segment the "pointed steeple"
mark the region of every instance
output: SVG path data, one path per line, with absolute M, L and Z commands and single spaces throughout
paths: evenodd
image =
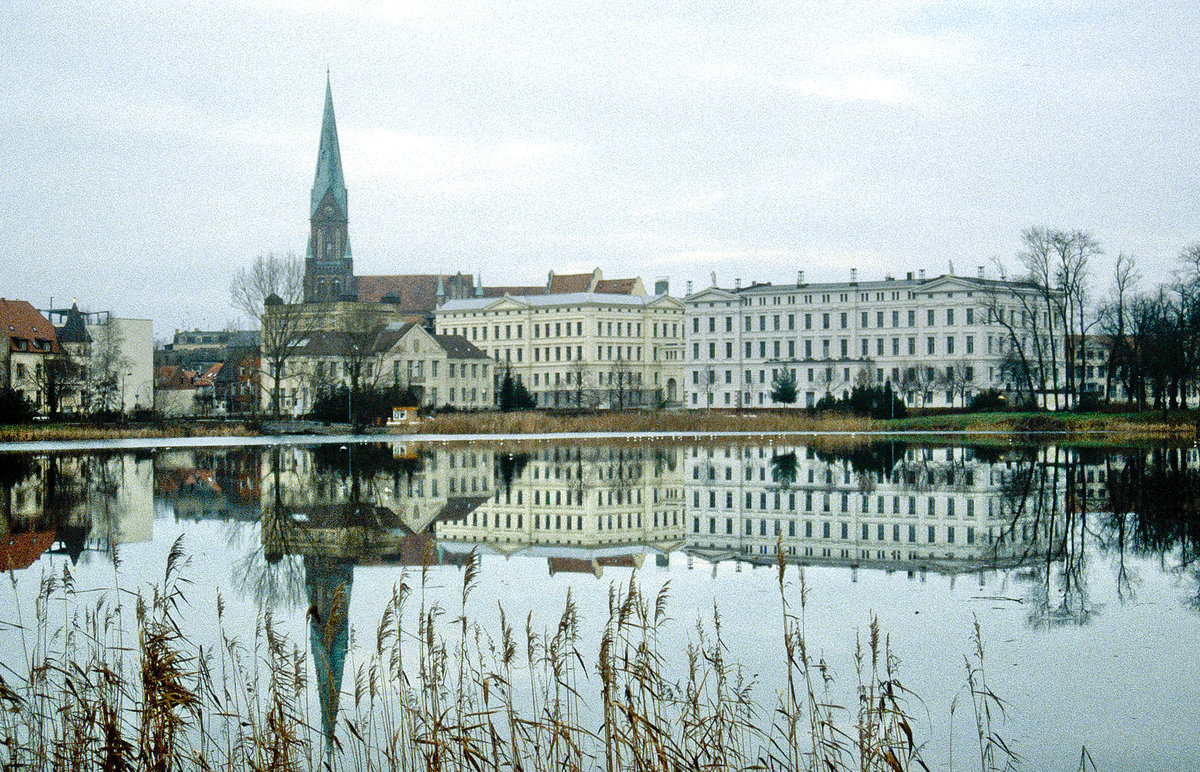
M 344 217 L 348 216 L 347 203 L 347 193 L 344 183 L 342 165 L 331 90 L 331 84 L 327 72 L 327 83 L 317 165 L 311 197 L 311 216 L 315 216 L 326 194 L 330 194 L 341 209 L 340 214 Z
M 331 302 L 357 295 L 348 230 L 347 192 L 345 186 L 329 76 L 327 72 L 326 93 L 317 164 L 311 196 L 310 235 L 306 249 L 304 298 L 306 302 Z

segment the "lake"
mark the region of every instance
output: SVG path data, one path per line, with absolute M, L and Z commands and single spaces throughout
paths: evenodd
M 0 592 L 2 679 L 42 721 L 107 702 L 136 713 L 135 687 L 114 697 L 72 695 L 72 690 L 105 688 L 82 674 L 90 662 L 110 658 L 132 684 L 148 645 L 143 620 L 168 620 L 162 640 L 192 654 L 179 681 L 222 707 L 178 709 L 186 748 L 230 760 L 241 751 L 222 734 L 264 694 L 286 693 L 285 671 L 299 695 L 280 716 L 297 725 L 296 758 L 346 769 L 372 768 L 368 748 L 384 744 L 393 715 L 373 706 L 401 668 L 408 679 L 396 703 L 427 719 L 438 705 L 455 715 L 499 722 L 494 691 L 511 690 L 507 704 L 541 717 L 559 711 L 596 751 L 537 751 L 556 737 L 544 724 L 528 728 L 529 769 L 556 763 L 561 752 L 583 768 L 604 767 L 603 715 L 604 654 L 633 639 L 641 663 L 654 662 L 653 698 L 684 706 L 691 678 L 707 691 L 728 680 L 729 734 L 770 767 L 788 766 L 779 707 L 788 701 L 788 659 L 800 639 L 818 710 L 805 712 L 803 736 L 860 741 L 860 685 L 903 684 L 905 699 L 895 701 L 929 769 L 1001 768 L 1015 756 L 1028 769 L 1200 769 L 1200 562 L 1200 455 L 1195 447 L 955 446 L 824 437 L 798 441 L 722 438 L 688 445 L 658 439 L 355 443 L 0 452 L 4 520 L 0 564 L 11 577 Z M 0 726 L 15 744 L 0 748 L 0 759 L 53 759 L 54 730 L 32 735 L 10 716 Z M 873 619 L 880 633 L 878 674 L 856 670 L 856 645 L 868 649 Z M 631 594 L 644 605 L 644 622 L 635 632 L 614 622 Z M 686 705 L 679 715 L 655 712 L 666 731 L 691 732 Z M 77 685 L 63 686 L 45 662 L 78 665 Z M 982 752 L 977 709 L 992 708 Z M 830 757 L 857 767 L 853 749 L 832 749 Z M 455 685 L 460 677 L 484 689 L 465 698 Z M 124 719 L 125 736 L 137 741 L 137 717 Z M 76 739 L 77 746 L 101 748 L 101 740 Z M 442 731 L 416 722 L 407 732 Z M 707 666 L 713 681 L 695 678 Z

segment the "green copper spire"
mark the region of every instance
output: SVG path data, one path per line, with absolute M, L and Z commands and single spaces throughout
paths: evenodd
M 345 187 L 329 77 L 327 73 L 327 84 L 317 166 L 311 197 L 311 216 L 315 216 L 322 201 L 328 192 L 341 209 L 340 215 L 345 218 L 348 214 L 347 205 L 347 192 Z

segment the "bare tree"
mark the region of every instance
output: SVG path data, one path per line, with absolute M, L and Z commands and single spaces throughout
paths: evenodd
M 975 373 L 971 360 L 959 359 L 949 364 L 941 378 L 940 382 L 951 396 L 951 407 L 955 398 L 961 399 L 962 407 L 966 407 L 968 396 L 975 386 Z
M 1112 298 L 1102 307 L 1100 315 L 1101 329 L 1109 338 L 1108 361 L 1105 376 L 1105 388 L 1106 402 L 1111 402 L 1114 378 L 1122 378 L 1127 396 L 1131 394 L 1128 378 L 1128 371 L 1132 363 L 1130 357 L 1131 350 L 1128 339 L 1128 306 L 1131 294 L 1141 278 L 1132 255 L 1120 253 L 1117 258 L 1113 280 Z
M 123 409 L 123 382 L 130 365 L 129 360 L 122 355 L 123 336 L 110 321 L 93 328 L 84 386 L 84 400 L 87 410 L 94 412 L 105 412 Z
M 269 374 L 271 413 L 276 419 L 280 418 L 282 381 L 287 375 L 286 368 L 298 343 L 308 334 L 308 317 L 302 305 L 304 290 L 304 262 L 294 254 L 265 253 L 260 255 L 251 264 L 237 271 L 231 284 L 230 291 L 234 307 L 258 323 L 261 331 L 261 359 Z
M 363 411 L 363 396 L 365 391 L 376 389 L 382 370 L 382 352 L 376 344 L 377 339 L 387 326 L 387 320 L 369 305 L 359 305 L 339 318 L 338 331 L 341 342 L 341 357 L 349 388 L 350 420 L 353 433 L 359 433 L 365 428 L 366 420 Z
M 597 408 L 598 398 L 597 391 L 589 387 L 590 375 L 590 369 L 586 361 L 581 358 L 577 358 L 568 370 L 568 382 L 572 387 L 575 406 L 580 409 L 586 408 L 591 409 Z
M 1085 382 L 1084 373 L 1087 334 L 1096 321 L 1096 315 L 1089 313 L 1089 265 L 1092 258 L 1104 254 L 1099 244 L 1089 233 L 1077 230 L 1070 232 L 1057 231 L 1053 235 L 1053 245 L 1055 258 L 1053 291 L 1051 295 L 1056 308 L 1064 337 L 1063 349 L 1067 391 L 1077 400 L 1082 397 Z
M 64 403 L 75 401 L 74 409 L 81 409 L 82 392 L 85 386 L 84 379 L 87 366 L 64 348 L 60 353 L 46 357 L 41 366 L 36 368 L 33 375 L 34 383 L 40 393 L 45 395 L 46 405 L 51 417 L 64 412 Z
M 997 261 L 997 265 L 1002 281 L 985 283 L 983 295 L 988 324 L 998 325 L 1001 331 L 997 341 L 1005 360 L 1002 369 L 1013 378 L 1017 392 L 1026 391 L 1031 401 L 1037 405 L 1036 395 L 1045 393 L 1048 379 L 1052 374 L 1050 341 L 1053 337 L 1047 334 L 1049 311 L 1044 304 L 1044 294 L 1038 289 L 1035 278 L 1007 282 L 1003 265 Z

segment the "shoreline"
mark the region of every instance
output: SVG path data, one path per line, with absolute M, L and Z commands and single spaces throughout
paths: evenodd
M 0 427 L 0 444 L 7 450 L 36 450 L 51 447 L 70 447 L 96 441 L 120 441 L 121 446 L 162 445 L 164 441 L 220 440 L 219 444 L 259 444 L 280 442 L 381 441 L 397 439 L 470 442 L 503 435 L 509 441 L 581 440 L 594 441 L 622 438 L 703 440 L 763 437 L 808 436 L 857 442 L 910 438 L 936 442 L 939 438 L 970 439 L 986 444 L 1067 440 L 1077 444 L 1112 444 L 1153 441 L 1188 441 L 1197 439 L 1198 417 L 1192 413 L 1062 414 L 1042 413 L 972 413 L 929 415 L 893 420 L 878 420 L 841 414 L 810 416 L 802 411 L 772 410 L 736 413 L 709 411 L 634 411 L 579 414 L 538 411 L 443 414 L 401 427 L 373 428 L 360 435 L 351 435 L 346 426 L 305 424 L 301 432 L 265 431 L 246 421 L 156 423 L 95 426 L 72 424 L 37 424 Z

